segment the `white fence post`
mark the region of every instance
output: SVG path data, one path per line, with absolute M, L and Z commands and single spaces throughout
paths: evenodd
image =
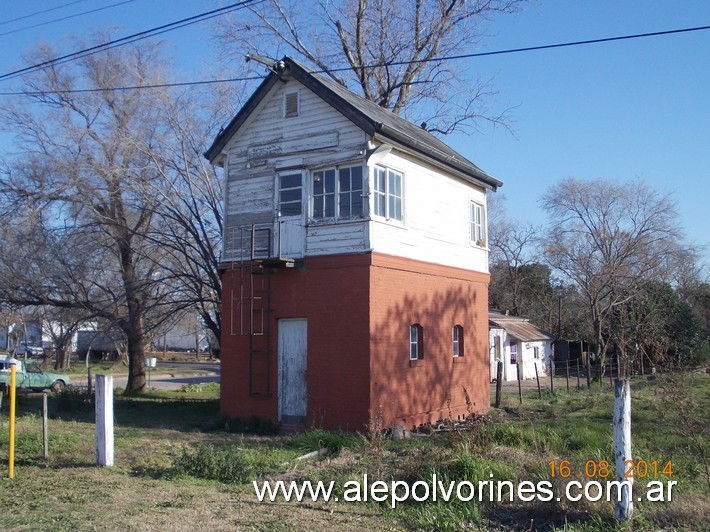
M 95 401 L 96 438 L 97 460 L 97 465 L 109 467 L 114 465 L 114 437 L 113 414 L 113 377 L 109 375 L 96 375 Z
M 633 479 L 626 478 L 626 473 L 629 468 L 629 463 L 633 464 L 632 457 L 631 422 L 631 391 L 629 378 L 623 378 L 618 377 L 615 381 L 614 392 L 613 437 L 617 481 L 621 482 L 628 481 L 619 488 L 622 497 L 617 496 L 616 507 L 616 521 L 621 522 L 630 520 L 633 513 L 633 500 L 632 491 Z

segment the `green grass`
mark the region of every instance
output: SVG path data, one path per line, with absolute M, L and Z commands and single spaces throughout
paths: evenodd
M 574 478 L 582 479 L 585 462 L 612 461 L 611 411 L 613 398 L 608 384 L 600 390 L 598 384 L 590 390 L 560 389 L 539 399 L 537 391 L 526 392 L 522 406 L 515 392 L 504 396 L 503 408 L 491 411 L 489 419 L 474 431 L 392 441 L 375 432 L 359 435 L 315 429 L 300 435 L 277 436 L 270 425 L 254 420 L 229 420 L 220 418 L 217 386 L 209 385 L 128 397 L 115 393 L 115 468 L 95 468 L 93 400 L 78 390 L 49 395 L 50 459 L 43 460 L 39 394 L 18 396 L 15 480 L 0 479 L 4 498 L 0 529 L 92 530 L 108 522 L 121 529 L 179 529 L 191 522 L 218 529 L 262 528 L 417 529 L 539 529 L 606 530 L 613 527 L 613 504 L 559 501 L 541 502 L 404 502 L 392 510 L 387 503 L 256 504 L 250 481 L 258 479 L 304 479 L 336 481 L 336 494 L 342 496 L 345 481 L 362 480 L 364 473 L 373 480 L 430 481 L 434 473 L 441 481 L 551 481 L 550 462 L 570 461 Z M 649 461 L 672 462 L 677 486 L 673 503 L 638 503 L 633 524 L 634 530 L 693 529 L 710 520 L 706 454 L 710 379 L 702 373 L 682 378 L 637 379 L 632 383 L 634 456 Z M 0 418 L 0 456 L 7 456 L 7 417 Z M 299 461 L 300 455 L 326 448 L 327 456 Z M 556 478 L 554 488 L 562 487 L 562 479 Z M 3 463 L 0 476 L 7 474 Z

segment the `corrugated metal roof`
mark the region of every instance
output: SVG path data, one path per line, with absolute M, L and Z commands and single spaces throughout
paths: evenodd
M 284 66 L 284 70 L 277 74 L 272 71 L 226 128 L 217 137 L 205 155 L 212 162 L 228 141 L 232 137 L 279 77 L 281 75 L 290 75 L 318 95 L 370 135 L 390 139 L 435 162 L 455 170 L 484 186 L 494 189 L 502 185 L 500 181 L 490 176 L 456 151 L 424 129 L 415 125 L 401 117 L 350 91 L 345 87 L 325 77 L 315 73 L 291 58 L 285 56 L 281 62 Z
M 496 327 L 504 329 L 512 336 L 522 341 L 552 340 L 552 337 L 537 327 L 530 323 L 527 319 L 518 317 L 504 315 L 496 313 L 489 313 L 489 323 Z

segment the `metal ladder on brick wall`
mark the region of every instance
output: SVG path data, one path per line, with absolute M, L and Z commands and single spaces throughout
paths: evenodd
M 264 268 L 261 259 L 268 259 L 271 255 L 271 228 L 257 228 L 254 224 L 240 228 L 240 259 L 235 265 L 239 275 L 238 294 L 232 293 L 231 332 L 234 335 L 248 336 L 248 378 L 249 394 L 256 396 L 271 396 L 270 378 L 271 368 L 271 340 L 270 329 L 271 276 L 270 269 Z

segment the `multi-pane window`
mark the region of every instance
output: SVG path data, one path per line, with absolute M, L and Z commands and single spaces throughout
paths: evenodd
M 410 360 L 418 360 L 422 358 L 423 354 L 423 339 L 422 328 L 419 324 L 410 325 Z
M 533 353 L 534 359 L 539 359 L 540 357 L 540 352 L 539 347 L 533 347 Z
M 335 170 L 331 169 L 313 173 L 313 218 L 324 218 L 335 217 Z
M 313 173 L 313 219 L 333 218 L 342 219 L 363 216 L 363 179 L 361 166 L 353 166 L 319 171 Z
M 477 245 L 482 246 L 486 246 L 486 231 L 485 210 L 482 204 L 472 201 L 470 204 L 470 233 L 471 241 Z
M 453 357 L 460 357 L 464 355 L 463 346 L 463 327 L 459 325 L 452 327 L 452 339 Z
M 339 168 L 339 218 L 359 217 L 363 215 L 363 187 L 362 166 L 355 166 L 357 167 Z
M 279 181 L 279 211 L 282 216 L 287 216 L 300 215 L 302 211 L 302 177 L 300 173 L 294 174 L 281 175 Z
M 377 166 L 374 169 L 374 211 L 376 215 L 384 217 L 388 219 L 403 220 L 402 193 L 402 174 L 391 169 Z

